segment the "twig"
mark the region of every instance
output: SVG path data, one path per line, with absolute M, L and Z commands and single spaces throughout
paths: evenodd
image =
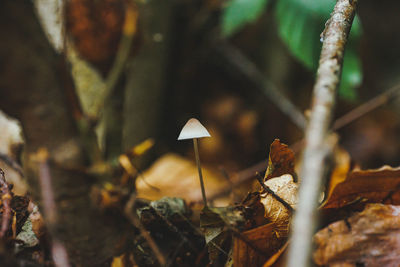
M 161 266 L 167 265 L 166 264 L 166 260 L 156 243 L 145 228 L 137 217 L 132 211 L 134 207 L 136 200 L 136 195 L 132 194 L 126 205 L 124 210 L 125 214 L 127 217 L 136 228 L 138 228 L 141 234 L 147 242 L 157 259 Z
M 302 184 L 300 185 L 299 196 L 299 203 L 292 224 L 292 242 L 289 249 L 288 267 L 301 267 L 310 266 L 311 253 L 312 249 L 312 238 L 317 222 L 317 211 L 318 199 L 325 172 L 325 166 L 324 161 L 331 152 L 332 148 L 328 141 L 333 109 L 340 80 L 345 45 L 355 14 L 357 0 L 338 0 L 322 35 L 323 42 L 316 82 L 314 87 L 311 116 L 309 124 L 306 131 L 306 142 L 301 169 Z
M 336 120 L 333 125 L 332 129 L 335 131 L 347 125 L 366 114 L 379 107 L 387 103 L 391 100 L 396 96 L 398 96 L 400 88 L 400 84 L 397 84 L 389 89 L 383 93 L 373 98 L 354 109 L 344 115 Z
M 9 228 L 10 221 L 12 212 L 11 211 L 11 204 L 12 196 L 10 188 L 7 182 L 6 181 L 4 172 L 0 167 L 0 180 L 1 196 L 1 200 L 3 205 L 2 224 L 1 222 L 0 238 L 4 237 Z
M 44 148 L 40 148 L 36 156 L 37 161 L 39 165 L 39 181 L 43 202 L 43 210 L 46 220 L 47 225 L 52 235 L 51 247 L 52 255 L 53 260 L 56 267 L 68 267 L 70 266 L 68 258 L 67 250 L 61 241 L 59 240 L 55 230 L 57 225 L 57 218 L 56 205 L 53 191 L 52 186 L 52 182 L 49 164 L 49 158 L 48 151 Z
M 266 192 L 269 194 L 270 194 L 292 213 L 294 212 L 294 211 L 293 207 L 278 195 L 266 185 L 265 186 L 264 179 L 259 173 L 256 173 L 256 176 L 257 180 L 265 191 Z
M 221 45 L 219 42 L 216 46 L 219 53 L 233 66 L 240 72 L 259 87 L 262 91 L 280 110 L 283 113 L 291 119 L 293 123 L 297 126 L 302 130 L 305 130 L 306 126 L 306 120 L 302 112 L 284 95 L 281 92 L 272 82 L 266 79 L 262 73 L 258 70 L 257 66 L 246 57 L 240 50 L 224 41 Z

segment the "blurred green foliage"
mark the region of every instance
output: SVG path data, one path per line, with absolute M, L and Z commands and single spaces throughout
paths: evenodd
M 223 14 L 222 21 L 222 31 L 225 36 L 228 36 L 238 31 L 247 23 L 255 21 L 262 13 L 265 7 L 269 0 L 231 0 L 225 10 Z
M 324 25 L 331 13 L 336 2 L 335 0 L 313 1 L 315 0 L 277 0 L 274 10 L 279 34 L 293 56 L 297 59 L 306 67 L 316 73 L 322 43 L 320 35 L 324 28 Z M 350 38 L 346 49 L 343 68 L 341 84 L 339 91 L 339 95 L 344 98 L 350 100 L 356 99 L 356 88 L 362 83 L 362 76 L 361 63 L 357 51 L 357 44 L 362 32 L 361 24 L 358 18 L 356 17 L 352 27 Z M 222 17 L 222 32 L 226 38 L 235 33 L 248 23 L 257 20 L 265 9 L 268 2 L 267 0 L 231 0 L 224 10 Z

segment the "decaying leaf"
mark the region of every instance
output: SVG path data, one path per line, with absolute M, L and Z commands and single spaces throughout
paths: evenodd
M 241 209 L 236 207 L 227 207 L 219 208 L 205 207 L 202 211 L 200 217 L 200 225 L 203 231 L 208 248 L 210 261 L 214 263 L 222 262 L 226 262 L 227 257 L 229 257 L 229 247 L 231 243 L 232 232 L 243 227 L 245 221 L 244 220 L 243 214 Z
M 351 161 L 349 153 L 343 149 L 338 147 L 336 147 L 334 153 L 334 158 L 335 166 L 333 170 L 329 180 L 329 184 L 326 191 L 326 199 L 330 198 L 336 186 L 341 183 L 345 181 L 348 174 L 351 169 Z
M 295 164 L 295 159 L 294 152 L 285 144 L 281 143 L 279 139 L 275 139 L 271 145 L 270 148 L 269 161 L 267 170 L 265 176 L 265 180 L 275 177 L 281 176 L 285 174 L 289 174 L 293 176 L 296 181 L 296 176 L 294 168 Z
M 202 210 L 200 217 L 200 225 L 205 237 L 206 242 L 208 249 L 210 262 L 217 265 L 219 261 L 224 261 L 228 256 L 227 250 L 226 248 L 229 241 L 230 235 L 225 228 L 225 223 L 219 214 L 213 211 L 210 208 L 206 207 Z
M 236 236 L 234 239 L 233 258 L 235 267 L 261 266 L 264 262 L 278 250 L 282 244 L 281 240 L 277 238 L 276 226 L 273 222 L 242 233 L 242 238 Z M 249 244 L 250 241 L 251 247 Z
M 175 154 L 166 154 L 155 162 L 152 166 L 139 177 L 136 184 L 138 196 L 144 198 L 151 200 L 159 199 L 165 196 L 184 198 L 188 202 L 202 200 L 197 168 L 193 162 Z M 206 168 L 203 168 L 204 179 L 207 195 L 212 195 L 228 185 L 226 179 L 222 175 L 217 172 L 212 171 Z M 217 203 L 221 206 L 227 203 Z M 156 190 L 154 187 L 158 188 L 160 190 Z
M 331 266 L 398 266 L 400 261 L 400 215 L 400 206 L 377 204 L 369 204 L 362 212 L 354 215 L 345 220 L 339 221 L 331 224 L 327 227 L 319 231 L 314 237 L 317 248 L 314 254 L 314 260 L 318 265 Z
M 273 195 L 266 192 L 261 195 L 261 202 L 264 206 L 265 210 L 265 216 L 270 222 L 274 222 L 276 225 L 276 230 L 280 237 L 287 237 L 289 230 L 289 226 L 291 214 L 291 210 L 286 207 Z M 265 182 L 266 187 L 267 186 L 278 196 L 294 209 L 297 203 L 297 199 L 298 183 L 294 182 L 292 177 L 290 174 L 286 174 L 279 177 L 273 178 Z
M 284 261 L 285 263 L 285 254 L 287 253 L 287 249 L 289 244 L 289 241 L 287 241 L 276 253 L 269 258 L 267 262 L 264 263 L 263 267 L 272 267 L 285 266 Z
M 385 166 L 379 169 L 369 170 L 355 170 L 349 173 L 344 181 L 336 184 L 336 186 L 332 189 L 328 197 L 321 207 L 325 208 L 339 208 L 361 199 L 365 202 L 374 203 L 379 203 L 383 202 L 393 204 L 400 204 L 400 167 L 394 168 L 387 166 Z

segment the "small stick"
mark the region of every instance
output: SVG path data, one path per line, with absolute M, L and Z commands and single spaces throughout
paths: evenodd
M 156 243 L 142 224 L 135 214 L 133 214 L 132 210 L 134 207 L 136 200 L 136 195 L 132 194 L 126 205 L 124 210 L 125 214 L 133 225 L 137 228 L 138 228 L 141 234 L 144 238 L 150 247 L 150 248 L 153 252 L 161 266 L 165 266 L 166 262 L 166 260 Z
M 256 176 L 257 180 L 266 192 L 270 194 L 283 205 L 284 205 L 292 214 L 294 210 L 292 206 L 289 204 L 266 185 L 265 184 L 263 181 L 263 178 L 257 171 Z
M 330 139 L 331 123 L 337 92 L 339 86 L 345 46 L 355 14 L 356 7 L 358 2 L 357 0 L 338 0 L 323 33 L 323 42 L 316 80 L 313 91 L 312 108 L 305 136 L 305 146 L 301 168 L 301 172 L 302 182 L 299 189 L 299 199 L 297 208 L 292 223 L 292 241 L 289 246 L 287 267 L 305 267 L 311 265 L 312 243 L 312 238 L 318 223 L 317 210 L 318 212 L 318 201 L 320 190 L 326 174 L 326 160 L 332 152 L 335 141 Z
M 198 149 L 198 138 L 193 138 L 194 151 L 195 153 L 196 162 L 198 170 L 200 182 L 202 195 L 204 204 L 204 207 L 208 207 L 207 202 L 205 190 L 201 166 Z
M 0 167 L 0 186 L 2 195 L 1 198 L 3 206 L 2 222 L 1 227 L 0 234 L 0 238 L 3 238 L 8 230 L 9 226 L 9 224 L 12 212 L 11 211 L 11 203 L 12 197 L 10 188 L 8 184 L 5 179 L 5 175 L 3 170 Z
M 43 207 L 46 220 L 50 231 L 52 235 L 51 247 L 52 255 L 53 260 L 56 267 L 70 267 L 67 251 L 63 243 L 60 241 L 55 232 L 57 221 L 57 215 L 55 199 L 52 187 L 52 180 L 49 163 L 49 156 L 48 151 L 44 148 L 40 148 L 37 154 L 37 161 L 39 165 L 39 181 L 43 202 Z
M 357 119 L 377 108 L 389 102 L 394 96 L 398 95 L 400 89 L 400 85 L 397 84 L 381 94 L 373 98 L 352 110 L 336 120 L 333 125 L 332 129 L 335 131 L 347 125 Z

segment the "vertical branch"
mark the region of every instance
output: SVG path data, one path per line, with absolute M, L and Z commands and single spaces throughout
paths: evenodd
M 314 87 L 311 116 L 309 124 L 306 131 L 306 143 L 301 171 L 302 183 L 300 187 L 299 198 L 299 204 L 292 224 L 293 236 L 289 251 L 288 267 L 302 267 L 310 265 L 310 257 L 312 246 L 312 238 L 316 225 L 317 220 L 316 213 L 321 186 L 323 182 L 325 167 L 324 161 L 331 152 L 331 145 L 328 139 L 337 90 L 339 85 L 345 46 L 355 14 L 357 0 L 338 0 L 322 35 L 323 44 L 320 59 L 316 82 Z
M 1 225 L 0 234 L 0 238 L 3 238 L 6 234 L 9 228 L 10 221 L 12 212 L 11 211 L 11 202 L 12 196 L 9 184 L 6 182 L 5 175 L 2 169 L 0 169 L 0 181 L 1 199 L 3 207 L 2 221 Z
M 56 267 L 68 267 L 70 266 L 67 252 L 65 247 L 62 243 L 57 236 L 56 228 L 58 221 L 57 219 L 56 204 L 52 187 L 52 182 L 49 164 L 49 157 L 48 152 L 45 148 L 40 148 L 36 156 L 39 166 L 39 181 L 43 202 L 43 211 L 46 217 L 46 222 L 52 236 L 51 239 L 51 248 L 53 260 Z

